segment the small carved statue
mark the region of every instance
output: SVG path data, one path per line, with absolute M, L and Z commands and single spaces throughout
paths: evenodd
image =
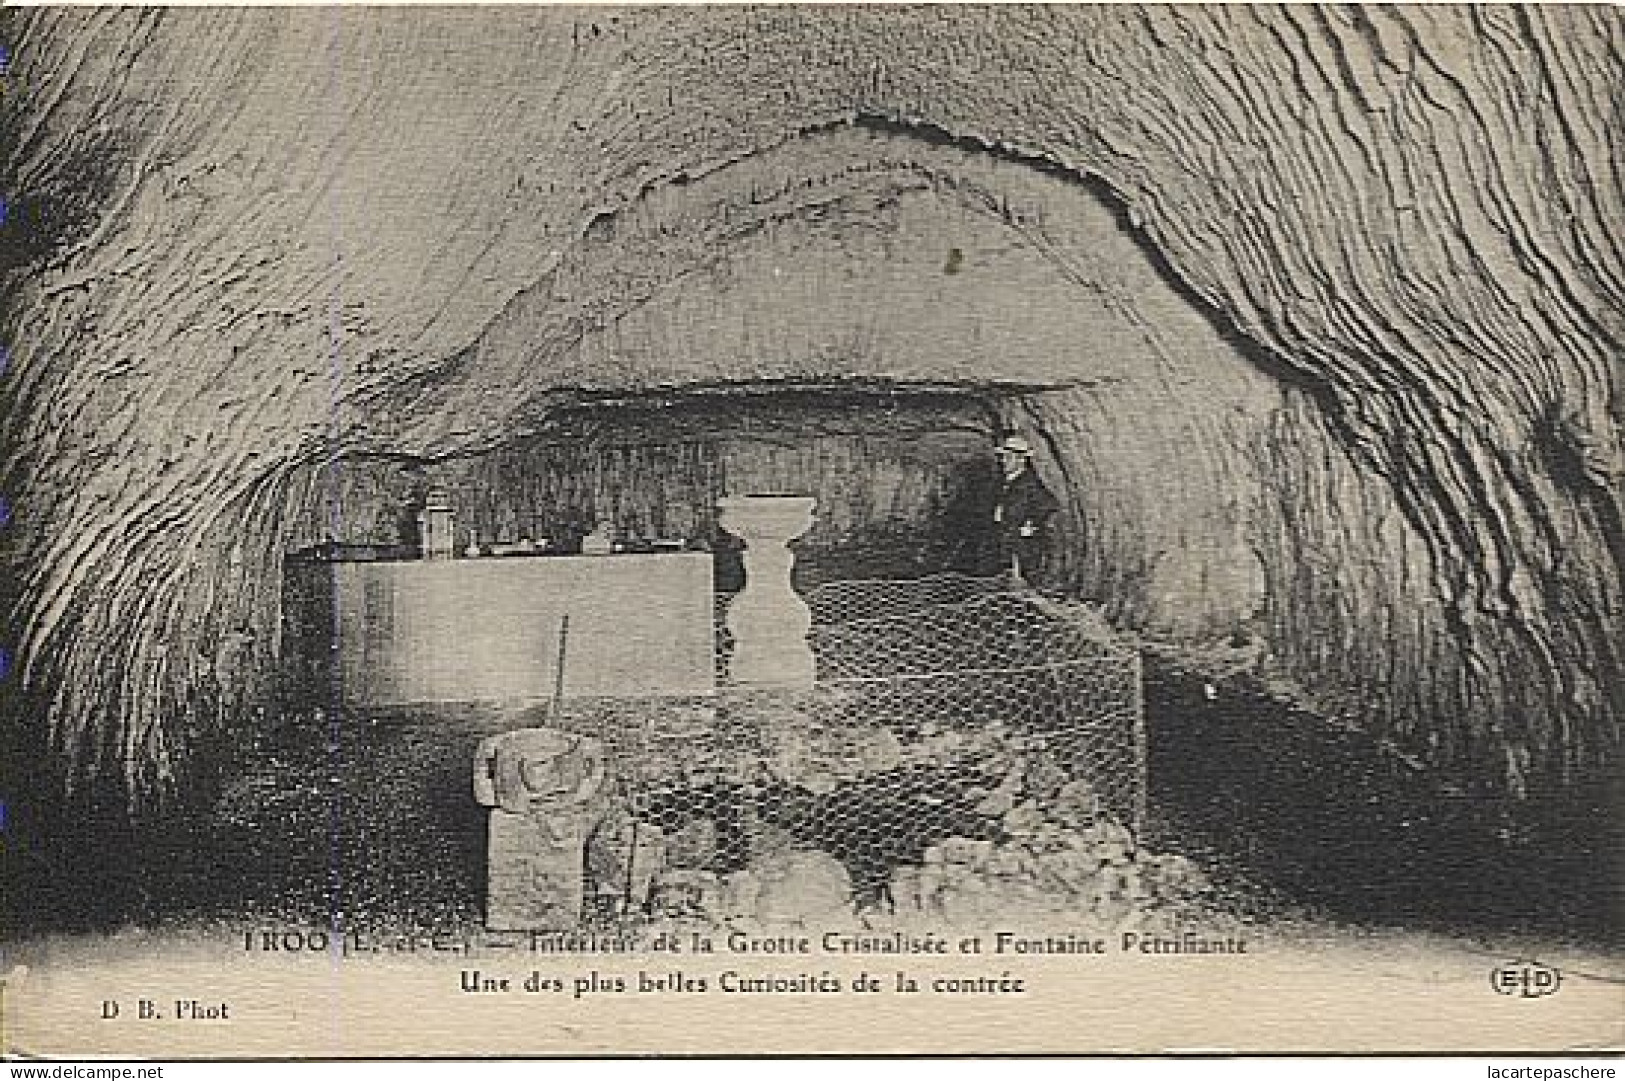
M 494 930 L 553 930 L 574 928 L 580 923 L 584 896 L 587 845 L 609 804 L 605 787 L 607 768 L 603 745 L 599 740 L 548 728 L 528 728 L 488 737 L 479 744 L 474 757 L 473 784 L 475 799 L 492 809 L 489 823 L 487 925 Z
M 476 801 L 491 808 L 488 843 L 487 926 L 494 930 L 562 930 L 579 926 L 588 897 L 597 909 L 617 913 L 626 907 L 641 908 L 648 904 L 653 876 L 666 863 L 664 833 L 652 823 L 637 821 L 625 797 L 616 794 L 602 740 L 545 727 L 517 730 L 488 737 L 479 744 L 473 760 L 473 788 Z

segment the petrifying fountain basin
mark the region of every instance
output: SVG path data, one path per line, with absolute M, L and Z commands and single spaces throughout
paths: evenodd
M 791 574 L 795 557 L 787 544 L 807 531 L 814 522 L 815 497 L 798 495 L 743 495 L 719 499 L 720 526 L 745 542 L 743 555 L 745 586 L 729 605 L 725 621 L 735 643 L 728 671 L 734 683 L 765 687 L 810 688 L 815 680 L 814 656 L 806 638 L 811 626 L 811 612 L 792 587 Z

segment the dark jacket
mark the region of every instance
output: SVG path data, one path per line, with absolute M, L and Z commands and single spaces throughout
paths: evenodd
M 1003 479 L 993 512 L 993 527 L 998 546 L 998 570 L 1008 569 L 1016 561 L 1023 574 L 1031 580 L 1040 573 L 1045 553 L 1049 521 L 1060 509 L 1060 503 L 1038 476 L 1031 464 L 1007 482 Z
M 956 571 L 983 576 L 994 575 L 1010 570 L 1014 559 L 1019 553 L 1026 573 L 1035 575 L 1047 545 L 1048 523 L 1060 506 L 1030 465 L 1008 483 L 992 460 L 985 460 L 968 463 L 944 509 L 942 525 L 949 542 L 948 565 Z M 1034 526 L 1034 537 L 1022 538 L 1020 527 L 1026 522 Z
M 1022 526 L 1031 526 L 1041 533 L 1051 517 L 1059 511 L 1059 502 L 1039 478 L 1035 470 L 1030 465 L 1012 479 L 1003 482 L 994 510 L 994 520 L 1000 530 L 1019 536 Z

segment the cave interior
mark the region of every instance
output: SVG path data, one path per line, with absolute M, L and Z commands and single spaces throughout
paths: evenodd
M 1331 214 L 1368 196 L 1283 199 L 1269 170 L 1190 230 L 1153 198 L 1196 167 L 1147 154 L 1141 173 L 1111 167 L 1108 139 L 1034 151 L 1021 139 L 957 134 L 975 127 L 944 105 L 940 123 L 873 101 L 830 118 L 792 100 L 800 122 L 655 178 L 631 166 L 598 184 L 575 162 L 580 226 L 567 242 L 528 221 L 490 255 L 404 238 L 427 204 L 378 180 L 396 152 L 444 173 L 455 154 L 369 133 L 303 243 L 354 246 L 352 292 L 280 315 L 273 300 L 323 280 L 290 270 L 260 297 L 230 275 L 231 360 L 186 367 L 191 331 L 140 322 L 154 300 L 92 302 L 64 283 L 76 260 L 112 259 L 105 237 L 38 271 L 44 255 L 14 252 L 55 332 L 122 358 L 164 332 L 174 373 L 110 361 L 85 382 L 95 424 L 126 415 L 102 399 L 132 375 L 169 427 L 133 444 L 169 488 L 145 498 L 107 477 L 74 486 L 62 524 L 127 512 L 124 534 L 19 524 L 6 543 L 48 553 L 9 590 L 27 622 L 30 682 L 11 757 L 59 764 L 12 820 L 36 846 L 6 850 L 18 926 L 164 917 L 284 902 L 315 912 L 342 903 L 430 922 L 472 918 L 483 822 L 464 789 L 470 747 L 515 715 L 473 702 L 417 713 L 335 711 L 313 656 L 326 647 L 297 570 L 324 548 L 361 559 L 411 557 L 415 515 L 432 489 L 450 493 L 461 551 L 547 538 L 566 549 L 604 522 L 629 549 L 666 540 L 713 552 L 718 593 L 738 589 L 738 557 L 716 522 L 717 498 L 768 491 L 814 495 L 817 524 L 795 544 L 797 588 L 963 570 L 963 540 L 978 527 L 964 495 L 1004 431 L 1031 437 L 1035 467 L 1059 500 L 1043 588 L 1089 608 L 1142 652 L 1147 815 L 1140 843 L 1192 857 L 1249 913 L 1305 909 L 1343 919 L 1446 925 L 1545 922 L 1586 933 L 1618 933 L 1619 493 L 1607 463 L 1607 351 L 1619 325 L 1568 312 L 1569 294 L 1608 288 L 1597 274 L 1529 286 L 1549 324 L 1527 332 L 1471 285 L 1453 310 L 1434 264 L 1405 277 L 1337 253 L 1343 218 L 1269 234 L 1272 213 Z M 190 190 L 123 223 L 133 252 L 160 249 L 176 214 L 201 231 L 230 186 L 200 170 Z M 567 199 L 512 161 L 491 160 L 490 206 Z M 1499 380 L 1505 365 L 1539 354 L 1548 383 L 1584 388 L 1544 403 Z M 181 501 L 186 543 L 155 545 L 145 514 Z M 1531 343 L 1567 318 L 1590 332 L 1561 359 Z M 117 446 L 57 435 L 60 460 L 111 461 Z M 787 831 L 830 811 L 805 793 L 780 793 Z M 474 303 L 436 305 L 474 267 L 494 282 Z M 619 23 L 580 62 L 627 66 Z M 64 492 L 57 459 L 43 454 L 24 480 Z M 433 312 L 387 331 L 366 306 Z M 938 835 L 911 837 L 899 860 L 968 826 L 948 815 Z M 696 787 L 691 798 L 720 820 L 732 814 L 726 796 Z M 33 376 L 17 407 L 40 408 L 53 376 Z M 224 452 L 210 434 L 219 411 L 242 436 Z M 372 246 L 334 221 L 383 219 Z M 323 825 L 348 806 L 358 826 L 341 838 Z M 286 49 L 322 29 L 290 18 Z

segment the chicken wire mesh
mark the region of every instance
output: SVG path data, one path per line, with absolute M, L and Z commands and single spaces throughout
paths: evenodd
M 815 625 L 838 625 L 860 620 L 908 616 L 944 606 L 956 605 L 994 594 L 1024 591 L 1016 580 L 1006 575 L 982 577 L 953 572 L 948 572 L 917 579 L 863 579 L 828 582 L 810 590 L 805 598 Z
M 604 742 L 620 812 L 599 875 L 601 893 L 680 915 L 806 910 L 821 891 L 869 911 L 927 907 L 920 883 L 945 864 L 984 871 L 992 860 L 1051 898 L 1072 888 L 1055 874 L 1084 845 L 1092 873 L 1072 886 L 1094 889 L 1112 851 L 1130 851 L 1145 810 L 1145 759 L 1138 651 L 1087 606 L 1047 599 L 1008 579 L 945 575 L 921 580 L 835 582 L 808 592 L 817 680 L 809 691 L 765 691 L 725 685 L 715 699 L 569 700 L 551 724 Z M 785 898 L 762 901 L 764 868 L 776 860 Z M 640 861 L 660 868 L 652 900 L 634 867 Z M 718 899 L 725 882 L 751 882 L 752 898 Z

